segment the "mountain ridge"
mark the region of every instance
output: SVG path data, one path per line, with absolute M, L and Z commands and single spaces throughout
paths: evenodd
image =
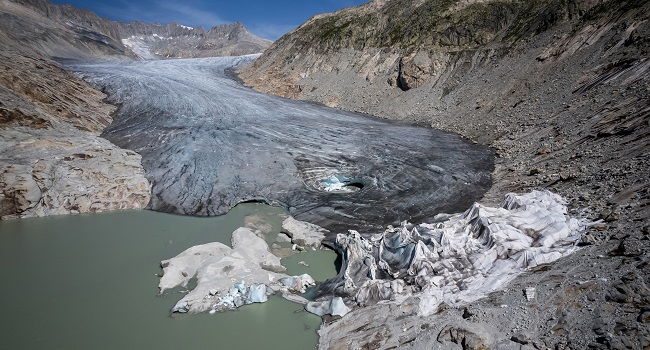
M 47 22 L 54 29 L 65 32 L 59 36 L 76 37 L 80 40 L 94 42 L 104 48 L 108 56 L 151 59 L 168 58 L 180 58 L 240 55 L 259 53 L 271 44 L 270 40 L 258 38 L 251 33 L 239 22 L 217 25 L 208 30 L 201 27 L 194 28 L 173 22 L 164 24 L 139 22 L 120 22 L 100 17 L 90 10 L 77 8 L 69 5 L 56 5 L 47 0 L 4 0 L 4 8 L 3 15 L 9 20 L 5 24 L 5 32 L 11 32 L 10 27 L 12 22 L 22 19 L 26 21 L 32 20 L 31 27 L 39 23 Z M 43 40 L 43 32 L 31 33 L 27 31 L 21 41 L 28 46 Z M 67 52 L 76 51 L 67 47 L 68 51 L 58 50 L 57 55 L 64 58 L 77 58 L 75 57 L 65 57 Z M 23 23 L 18 28 L 31 28 Z M 46 21 L 38 19 L 39 15 Z M 94 53 L 90 53 L 91 59 Z

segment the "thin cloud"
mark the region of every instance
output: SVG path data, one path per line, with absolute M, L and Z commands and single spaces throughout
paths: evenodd
M 202 26 L 207 29 L 217 25 L 227 23 L 217 14 L 200 8 L 185 4 L 179 4 L 169 1 L 156 2 L 141 4 L 136 4 L 121 0 L 100 6 L 100 13 L 104 16 L 112 19 L 129 22 L 134 21 L 165 23 L 173 22 L 194 27 Z
M 275 41 L 283 35 L 299 26 L 297 25 L 285 25 L 265 23 L 259 23 L 257 24 L 253 24 L 249 27 L 247 26 L 250 32 L 259 37 Z
M 222 24 L 229 22 L 223 20 L 218 14 L 209 12 L 203 9 L 187 5 L 164 1 L 159 3 L 161 7 L 167 13 L 174 18 L 173 21 L 192 26 L 202 26 L 207 29 Z

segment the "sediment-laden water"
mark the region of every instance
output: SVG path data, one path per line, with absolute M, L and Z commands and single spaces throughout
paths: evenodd
M 317 344 L 316 330 L 320 323 L 319 317 L 302 311 L 302 306 L 274 296 L 266 303 L 245 306 L 236 311 L 213 315 L 206 314 L 172 318 L 168 311 L 181 296 L 174 294 L 159 297 L 157 287 L 160 260 L 169 258 L 196 244 L 219 241 L 229 244 L 232 231 L 244 225 L 246 217 L 254 216 L 272 225 L 271 235 L 276 235 L 279 231 L 284 210 L 260 204 L 241 204 L 224 216 L 212 218 L 200 218 L 165 214 L 148 211 L 132 211 L 0 221 L 0 326 L 1 332 L 0 349 L 203 349 L 207 348 L 230 349 L 311 349 Z M 333 252 L 318 251 L 302 253 L 287 259 L 288 273 L 309 273 L 321 281 L 335 275 L 334 261 L 336 257 Z M 301 266 L 298 261 L 305 261 L 310 267 Z

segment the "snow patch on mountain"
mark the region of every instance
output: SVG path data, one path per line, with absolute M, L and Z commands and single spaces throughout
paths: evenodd
M 156 55 L 151 52 L 150 47 L 144 39 L 143 37 L 130 36 L 132 37 L 126 38 L 121 40 L 123 45 L 129 48 L 139 59 L 146 60 L 150 60 L 159 59 L 160 57 Z

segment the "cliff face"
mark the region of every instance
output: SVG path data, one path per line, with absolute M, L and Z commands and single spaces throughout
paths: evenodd
M 647 312 L 635 302 L 650 303 L 648 272 L 637 273 L 639 266 L 648 266 L 650 203 L 650 93 L 650 3 L 645 1 L 539 0 L 528 1 L 376 0 L 361 6 L 315 17 L 275 42 L 258 60 L 239 74 L 247 85 L 261 91 L 387 118 L 411 121 L 460 134 L 476 142 L 493 146 L 497 155 L 494 185 L 483 200 L 495 204 L 507 192 L 544 188 L 560 194 L 569 201 L 570 212 L 592 220 L 603 220 L 592 228 L 582 243 L 589 247 L 537 274 L 516 280 L 509 290 L 469 306 L 467 313 L 448 311 L 427 320 L 408 314 L 408 305 L 399 306 L 401 322 L 384 314 L 388 306 L 365 308 L 345 317 L 351 320 L 322 327 L 322 346 L 338 346 L 388 348 L 392 346 L 418 348 L 445 348 L 451 342 L 488 346 L 533 346 L 537 348 L 596 348 L 626 344 L 635 349 L 650 346 Z M 538 297 L 532 303 L 520 298 L 522 289 L 538 285 Z M 589 288 L 576 290 L 573 275 L 591 283 Z M 345 343 L 344 329 L 355 329 L 354 341 Z M 377 320 L 362 327 L 354 319 Z M 499 305 L 516 305 L 523 309 L 503 308 Z M 417 332 L 425 327 L 430 337 Z

